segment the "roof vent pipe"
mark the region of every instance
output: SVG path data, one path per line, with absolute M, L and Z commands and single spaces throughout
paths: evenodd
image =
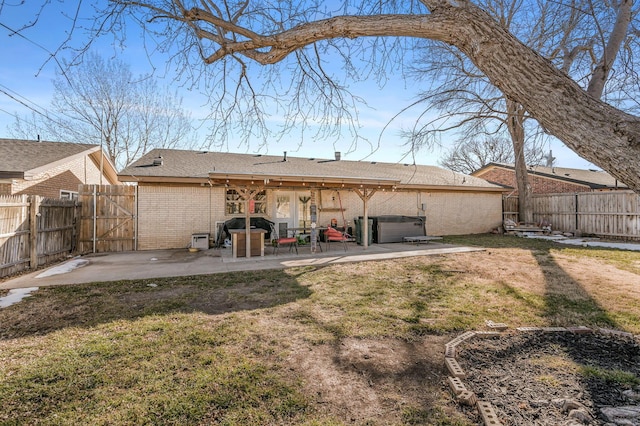
M 287 151 L 284 151 L 283 154 L 283 160 L 281 161 L 286 162 L 287 162 Z
M 335 159 L 336 161 L 340 161 L 341 159 L 341 152 L 337 151 L 335 153 Z
M 157 157 L 159 158 L 154 158 L 153 161 L 153 166 L 162 166 L 163 164 L 163 157 L 161 156 Z

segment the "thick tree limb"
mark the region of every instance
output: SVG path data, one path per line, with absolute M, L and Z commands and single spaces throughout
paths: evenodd
M 569 77 L 505 30 L 486 13 L 468 1 L 423 0 L 432 12 L 426 15 L 341 16 L 304 24 L 273 34 L 261 34 L 237 24 L 240 20 L 226 21 L 202 9 L 189 9 L 183 18 L 199 28 L 210 26 L 219 31 L 197 30 L 197 35 L 219 45 L 219 49 L 205 59 L 208 64 L 230 55 L 242 55 L 261 64 L 272 64 L 282 60 L 292 52 L 319 41 L 335 38 L 378 37 L 413 37 L 437 40 L 453 45 L 470 58 L 474 63 L 506 97 L 522 104 L 546 131 L 557 137 L 582 157 L 603 168 L 636 191 L 640 193 L 640 119 L 617 109 L 589 95 Z M 237 41 L 219 36 L 225 32 L 236 34 Z

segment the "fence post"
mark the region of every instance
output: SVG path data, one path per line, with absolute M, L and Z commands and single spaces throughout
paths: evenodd
M 93 233 L 92 240 L 92 253 L 96 253 L 97 226 L 97 189 L 98 185 L 93 185 L 93 224 L 92 235 Z
M 29 205 L 30 227 L 30 269 L 35 270 L 38 266 L 38 217 L 40 217 L 40 213 L 39 213 L 41 201 L 41 196 L 31 196 Z
M 579 217 L 580 215 L 578 203 L 579 203 L 579 194 L 575 192 L 575 235 L 581 235 L 581 233 L 579 230 Z

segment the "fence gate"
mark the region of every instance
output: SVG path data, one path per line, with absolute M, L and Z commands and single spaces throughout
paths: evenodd
M 503 195 L 503 222 L 507 220 L 511 220 L 517 223 L 519 222 L 519 203 L 517 195 Z
M 82 206 L 79 242 L 79 251 L 84 253 L 91 252 L 107 252 L 130 251 L 137 249 L 137 186 L 82 185 L 79 192 L 79 198 Z

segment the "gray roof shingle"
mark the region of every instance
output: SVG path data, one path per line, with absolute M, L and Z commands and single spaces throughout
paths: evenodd
M 11 172 L 24 173 L 89 150 L 94 150 L 99 145 L 43 141 L 43 142 L 15 139 L 0 139 L 0 172 Z
M 119 175 L 121 181 L 135 181 L 149 177 L 165 178 L 168 183 L 173 178 L 209 178 L 209 173 L 224 174 L 253 174 L 265 176 L 281 177 L 367 179 L 394 180 L 408 186 L 458 186 L 484 188 L 500 188 L 483 179 L 461 174 L 435 166 L 374 162 L 294 157 L 288 156 L 287 161 L 283 161 L 283 156 L 259 155 L 198 151 L 155 149 L 121 171 Z M 154 159 L 162 158 L 162 165 L 154 165 Z
M 606 172 L 599 170 L 590 170 L 570 168 L 554 167 L 548 167 L 536 165 L 528 167 L 529 174 L 551 178 L 584 185 L 588 186 L 594 189 L 613 188 L 627 188 L 627 186 Z M 474 174 L 493 166 L 505 168 L 510 170 L 514 170 L 514 164 L 492 163 L 484 167 Z

